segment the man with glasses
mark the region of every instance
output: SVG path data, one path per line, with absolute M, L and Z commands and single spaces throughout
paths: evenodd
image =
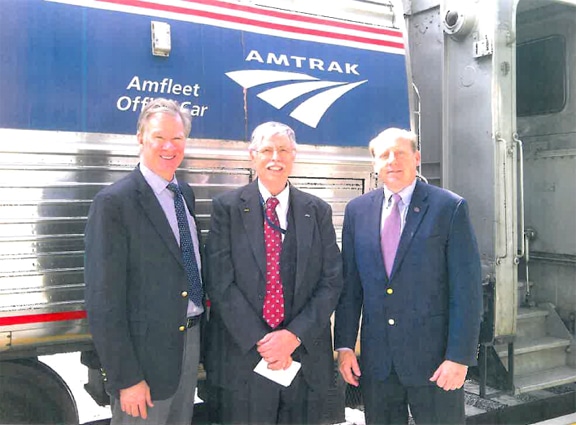
M 320 199 L 295 188 L 288 181 L 296 155 L 296 142 L 293 130 L 284 124 L 268 122 L 257 127 L 252 135 L 249 153 L 258 178 L 250 184 L 217 197 L 213 201 L 212 223 L 207 245 L 207 276 L 206 287 L 211 304 L 206 362 L 208 381 L 219 393 L 219 420 L 227 424 L 310 424 L 320 423 L 320 406 L 333 379 L 333 356 L 330 320 L 342 287 L 341 262 L 329 205 Z M 278 374 L 298 361 L 302 367 L 288 386 L 281 385 L 255 372 L 255 367 L 263 360 L 272 373 Z

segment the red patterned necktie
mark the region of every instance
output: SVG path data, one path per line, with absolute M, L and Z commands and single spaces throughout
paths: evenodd
M 282 282 L 280 272 L 280 256 L 282 248 L 282 240 L 279 222 L 275 209 L 279 202 L 277 198 L 271 197 L 267 200 L 265 207 L 266 220 L 264 222 L 264 234 L 266 249 L 266 293 L 263 308 L 263 318 L 272 328 L 276 328 L 284 319 L 284 300 Z M 269 224 L 272 223 L 275 227 Z

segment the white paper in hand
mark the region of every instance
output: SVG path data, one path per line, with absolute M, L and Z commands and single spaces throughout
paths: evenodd
M 263 359 L 257 364 L 254 370 L 257 373 L 277 383 L 286 387 L 290 386 L 290 385 L 301 367 L 301 363 L 293 361 L 289 367 L 285 370 L 272 370 L 268 368 L 268 363 Z

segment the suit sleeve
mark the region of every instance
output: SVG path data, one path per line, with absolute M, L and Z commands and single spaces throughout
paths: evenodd
M 304 282 L 305 285 L 315 285 L 315 289 L 303 308 L 290 322 L 286 328 L 292 332 L 300 338 L 304 347 L 310 347 L 314 342 L 325 330 L 328 325 L 342 289 L 342 266 L 340 252 L 336 242 L 336 237 L 332 219 L 332 212 L 329 205 L 325 205 L 318 209 L 318 228 L 320 236 L 322 257 L 322 263 L 321 274 L 317 282 Z
M 342 251 L 344 284 L 342 293 L 340 297 L 335 316 L 335 348 L 347 348 L 354 349 L 358 334 L 359 323 L 363 302 L 363 292 L 359 274 L 356 263 L 356 256 L 354 238 L 354 222 L 352 210 L 350 204 L 346 207 L 342 235 Z
M 468 214 L 468 208 L 465 200 L 460 200 L 453 214 L 448 241 L 447 254 L 447 261 L 450 293 L 449 306 L 449 331 L 446 358 L 461 364 L 476 365 L 477 348 L 482 312 L 482 292 L 481 263 L 477 243 Z
M 85 301 L 89 325 L 95 347 L 107 376 L 107 387 L 113 391 L 129 387 L 141 381 L 144 377 L 132 344 L 127 319 L 127 277 L 128 239 L 127 230 L 122 220 L 123 215 L 120 200 L 109 195 L 96 197 L 90 209 L 85 234 Z
M 206 288 L 211 303 L 236 343 L 245 354 L 262 338 L 268 333 L 268 329 L 260 316 L 254 309 L 236 283 L 231 250 L 231 240 L 233 233 L 229 207 L 224 205 L 220 199 L 214 198 L 212 206 L 213 206 L 211 226 L 206 247 Z

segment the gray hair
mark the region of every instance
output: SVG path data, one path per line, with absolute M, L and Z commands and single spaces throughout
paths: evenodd
M 176 101 L 163 98 L 154 98 L 151 102 L 146 104 L 142 109 L 137 124 L 137 135 L 144 131 L 144 128 L 148 122 L 150 116 L 156 113 L 165 113 L 174 116 L 179 116 L 181 119 L 184 127 L 185 137 L 189 136 L 191 129 L 191 117 L 188 111 L 180 106 L 180 104 Z
M 369 149 L 370 153 L 374 158 L 374 153 L 376 146 L 383 142 L 401 140 L 406 140 L 410 142 L 414 152 L 418 151 L 418 140 L 417 136 L 414 132 L 407 130 L 392 127 L 385 130 L 380 133 L 374 138 L 369 142 Z
M 251 137 L 251 142 L 249 146 L 249 151 L 257 151 L 263 142 L 273 136 L 278 135 L 286 136 L 291 142 L 295 150 L 296 148 L 296 138 L 293 129 L 282 123 L 270 121 L 259 125 L 253 130 Z

